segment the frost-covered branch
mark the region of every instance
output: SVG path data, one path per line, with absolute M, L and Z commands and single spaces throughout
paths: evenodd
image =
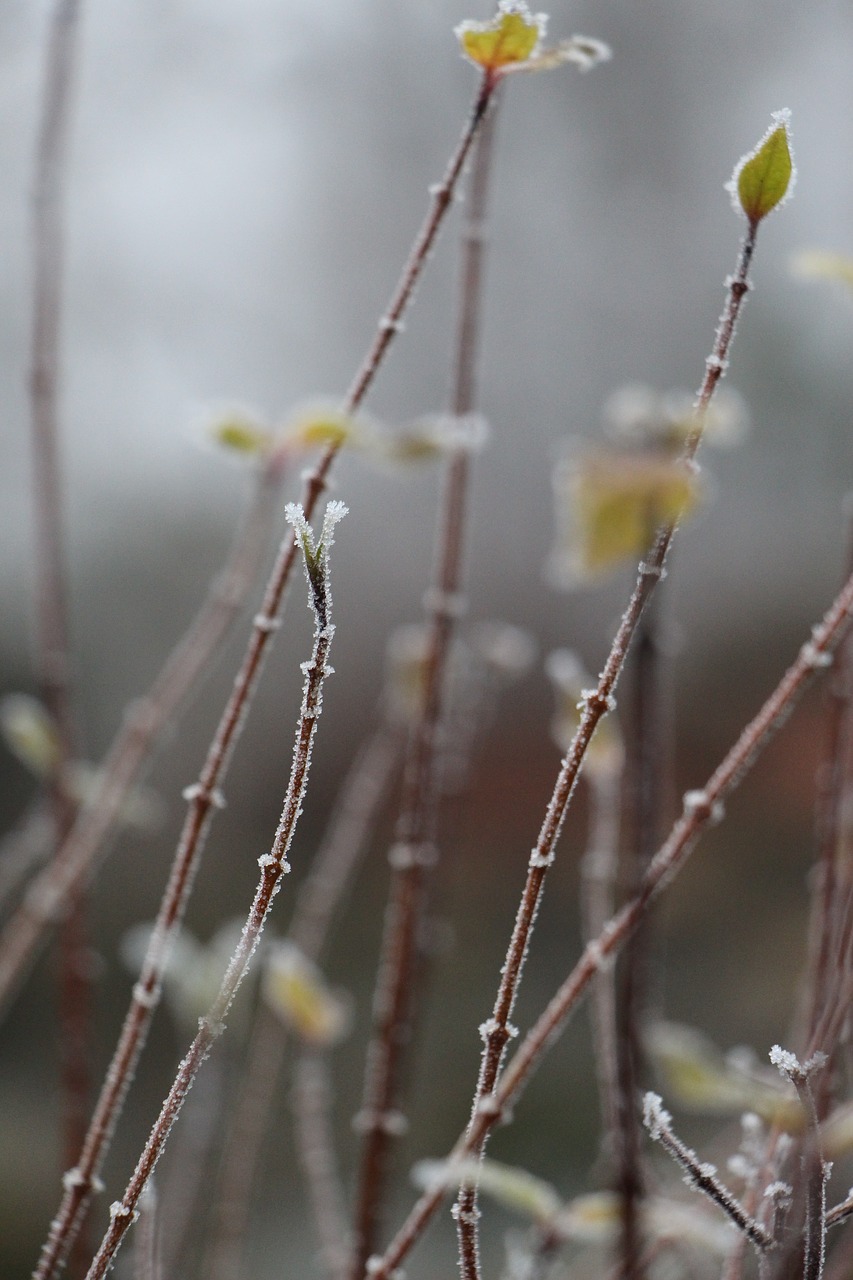
M 438 515 L 431 591 L 427 593 L 428 631 L 420 708 L 408 740 L 404 769 L 403 790 L 391 854 L 392 878 L 376 984 L 372 1038 L 368 1051 L 360 1119 L 363 1135 L 356 1201 L 352 1280 L 358 1280 L 376 1246 L 392 1139 L 399 1131 L 400 1074 L 415 1012 L 417 949 L 424 908 L 424 891 L 427 869 L 436 858 L 437 753 L 446 700 L 447 668 L 458 620 L 464 609 L 463 560 L 468 513 L 470 450 L 464 439 L 453 450 L 447 464 L 441 508 Z M 467 212 L 462 234 L 460 291 L 450 412 L 457 421 L 469 417 L 476 409 L 476 378 L 483 289 L 483 261 L 496 101 L 485 100 L 483 124 L 475 150 Z M 481 98 L 491 81 L 485 76 Z M 473 1280 L 475 1267 L 465 1272 Z
M 684 1171 L 687 1185 L 704 1194 L 717 1205 L 761 1253 L 773 1247 L 774 1241 L 769 1232 L 747 1212 L 730 1190 L 720 1180 L 713 1165 L 700 1161 L 697 1155 L 678 1138 L 672 1127 L 672 1118 L 664 1108 L 660 1095 L 648 1091 L 644 1096 L 643 1121 L 652 1139 L 660 1144 Z
M 303 666 L 305 680 L 290 777 L 279 824 L 269 852 L 259 859 L 261 874 L 249 914 L 219 990 L 207 1014 L 199 1021 L 199 1031 L 179 1069 L 122 1199 L 111 1206 L 110 1225 L 89 1270 L 86 1280 L 100 1280 L 107 1272 L 127 1230 L 137 1216 L 139 1200 L 197 1074 L 217 1038 L 223 1033 L 229 1009 L 248 968 L 284 875 L 291 871 L 287 858 L 304 801 L 313 742 L 322 705 L 322 687 L 331 670 L 328 660 L 333 634 L 328 567 L 328 554 L 333 541 L 334 526 L 347 511 L 341 502 L 328 503 L 321 535 L 316 541 L 300 507 L 290 503 L 287 514 L 296 531 L 296 539 L 303 550 L 316 627 L 311 657 Z

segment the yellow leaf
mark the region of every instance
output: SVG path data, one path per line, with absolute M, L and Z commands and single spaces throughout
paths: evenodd
M 0 706 L 0 731 L 7 745 L 24 765 L 40 778 L 49 778 L 54 774 L 60 763 L 61 749 L 57 728 L 43 704 L 36 698 L 23 694 L 11 694 L 2 699 Z
M 570 587 L 597 577 L 627 560 L 637 560 L 650 546 L 658 528 L 692 513 L 699 496 L 696 476 L 678 459 L 643 453 L 599 451 L 564 461 L 555 474 L 558 529 L 557 544 L 550 561 L 551 575 L 557 585 Z
M 496 17 L 486 22 L 469 20 L 460 24 L 455 31 L 466 58 L 490 72 L 495 73 L 527 61 L 535 54 L 544 34 L 546 19 L 542 14 L 532 15 L 523 0 L 501 0 Z
M 341 999 L 329 989 L 319 969 L 292 944 L 282 942 L 269 952 L 264 973 L 264 996 L 271 1008 L 306 1042 L 314 1046 L 327 1047 L 339 1041 L 349 1028 L 349 1009 Z
M 725 1055 L 709 1040 L 693 1028 L 673 1023 L 660 1022 L 649 1028 L 646 1037 L 646 1048 L 653 1063 L 663 1080 L 667 1095 L 680 1105 L 693 1111 L 708 1114 L 736 1115 L 750 1110 L 769 1122 L 779 1124 L 789 1132 L 799 1132 L 803 1125 L 803 1113 L 795 1092 L 770 1071 L 758 1068 L 747 1070 Z
M 450 1190 L 463 1186 L 477 1186 L 506 1207 L 545 1225 L 555 1218 L 561 1207 L 561 1201 L 553 1186 L 522 1168 L 511 1166 L 489 1159 L 482 1160 L 464 1159 L 441 1161 L 421 1161 L 412 1169 L 412 1179 L 418 1187 L 427 1190 L 442 1188 Z
M 853 259 L 841 254 L 818 250 L 803 250 L 793 258 L 791 266 L 795 275 L 809 279 L 827 279 L 839 281 L 853 289 Z
M 584 692 L 595 683 L 584 669 L 576 655 L 567 649 L 551 652 L 546 663 L 546 670 L 554 685 L 557 705 L 552 724 L 552 735 L 561 751 L 567 751 L 580 724 Z M 624 754 L 621 736 L 615 715 L 609 714 L 599 722 L 585 758 L 585 768 L 590 775 L 602 778 L 618 774 L 622 766 Z
M 271 433 L 250 419 L 237 416 L 230 416 L 212 424 L 211 433 L 215 442 L 230 451 L 242 455 L 253 456 L 265 453 L 270 449 L 272 441 Z

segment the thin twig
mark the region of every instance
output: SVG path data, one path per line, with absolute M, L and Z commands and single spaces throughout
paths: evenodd
M 391 855 L 392 877 L 374 999 L 373 1030 L 366 1063 L 363 1100 L 359 1120 L 363 1136 L 354 1222 L 354 1241 L 351 1276 L 357 1280 L 376 1247 L 393 1136 L 401 1132 L 399 1094 L 405 1047 L 411 1038 L 418 939 L 424 906 L 426 871 L 436 858 L 435 825 L 437 785 L 436 752 L 444 709 L 447 664 L 462 602 L 462 567 L 467 516 L 470 457 L 465 443 L 455 447 L 448 462 L 442 505 L 438 516 L 433 585 L 427 597 L 429 621 L 421 707 L 408 741 L 401 803 Z M 476 148 L 466 222 L 463 229 L 460 304 L 451 410 L 458 418 L 471 413 L 475 405 L 485 221 L 495 114 L 486 112 Z M 486 76 L 481 94 L 489 104 L 494 94 L 493 83 Z
M 719 1207 L 760 1252 L 765 1252 L 774 1246 L 773 1237 L 744 1207 L 729 1189 L 721 1182 L 713 1165 L 700 1162 L 696 1154 L 685 1145 L 674 1132 L 669 1114 L 664 1110 L 661 1097 L 653 1093 L 646 1093 L 644 1103 L 644 1121 L 652 1139 L 660 1144 L 684 1171 L 688 1185 L 704 1194 Z
M 33 259 L 33 307 L 30 384 L 36 555 L 38 668 L 41 696 L 55 727 L 59 758 L 47 786 L 53 822 L 53 849 L 55 858 L 74 822 L 77 807 L 68 785 L 70 767 L 79 754 L 79 732 L 73 708 L 68 598 L 65 560 L 59 430 L 60 357 L 63 289 L 65 278 L 64 195 L 79 28 L 80 0 L 57 0 L 51 17 L 32 209 Z M 59 974 L 59 1028 L 64 1158 L 67 1164 L 75 1159 L 85 1134 L 91 1084 L 90 1062 L 92 975 L 85 898 L 81 890 L 70 897 L 60 935 Z M 74 1275 L 81 1273 L 81 1258 L 73 1264 Z
M 241 936 L 212 1005 L 200 1022 L 198 1033 L 180 1067 L 122 1199 L 111 1206 L 110 1225 L 87 1274 L 87 1280 L 100 1280 L 106 1273 L 128 1229 L 137 1216 L 137 1205 L 188 1093 L 201 1066 L 225 1028 L 228 1012 L 248 968 L 284 875 L 291 871 L 287 858 L 304 801 L 313 743 L 322 706 L 322 688 L 331 670 L 327 662 L 334 633 L 331 616 L 328 563 L 334 525 L 347 510 L 341 503 L 328 503 L 320 539 L 316 543 L 300 508 L 289 507 L 289 516 L 296 528 L 296 544 L 303 547 L 309 584 L 309 595 L 316 623 L 311 659 L 304 665 L 305 681 L 289 781 L 279 824 L 269 853 L 259 859 L 261 874 Z
M 160 1254 L 160 1216 L 159 1199 L 153 1177 L 148 1183 L 143 1194 L 140 1198 L 139 1217 L 140 1224 L 137 1231 L 134 1264 L 134 1280 L 163 1280 L 163 1271 Z
M 269 1130 L 269 1116 L 284 1062 L 287 1039 L 286 1025 L 261 1001 L 255 1016 L 240 1092 L 224 1147 L 213 1215 L 213 1226 L 202 1271 L 209 1280 L 235 1280 L 239 1275 L 262 1143 Z M 384 719 L 356 756 L 345 781 L 326 836 L 296 898 L 293 916 L 286 937 L 310 960 L 317 962 L 336 914 L 396 771 L 401 747 L 399 728 Z
M 484 1046 L 469 1128 L 471 1135 L 481 1128 L 483 1106 L 488 1107 L 501 1071 L 506 1047 L 512 1035 L 510 1023 L 533 926 L 539 908 L 547 872 L 555 857 L 555 849 L 570 801 L 574 793 L 583 760 L 599 721 L 613 707 L 613 693 L 627 657 L 629 647 L 644 608 L 665 571 L 665 562 L 677 524 L 677 519 L 660 528 L 645 562 L 641 562 L 634 591 L 619 626 L 596 689 L 585 692 L 579 727 L 563 762 L 538 839 L 529 860 L 527 877 L 519 905 L 491 1018 L 482 1027 Z M 741 246 L 736 273 L 729 279 L 727 299 L 717 328 L 713 352 L 707 360 L 704 379 L 697 397 L 693 420 L 681 457 L 685 466 L 693 465 L 713 394 L 726 366 L 732 337 L 743 300 L 749 289 L 748 272 L 754 251 L 757 225 L 751 223 Z M 487 1124 L 483 1131 L 484 1142 L 491 1127 Z M 470 1149 L 480 1152 L 483 1148 L 476 1146 Z
M 648 921 L 630 937 L 622 958 L 620 980 L 616 986 L 617 1108 L 613 1138 L 617 1164 L 616 1179 L 621 1198 L 620 1248 L 623 1280 L 644 1280 L 645 1272 L 642 1263 L 642 1212 L 646 1189 L 642 1165 L 640 1120 L 637 1102 L 642 1063 L 641 1022 L 647 983 L 648 947 Z M 629 895 L 636 892 L 661 836 L 662 754 L 661 661 L 659 638 L 661 593 L 657 591 L 640 618 L 634 643 L 631 707 L 627 720 L 626 763 L 626 877 Z
M 826 1188 L 831 1168 L 823 1159 L 821 1150 L 820 1123 L 811 1081 L 814 1075 L 826 1067 L 828 1057 L 820 1052 L 802 1064 L 793 1053 L 781 1049 L 777 1044 L 771 1051 L 771 1060 L 785 1079 L 793 1084 L 808 1120 L 808 1135 L 802 1157 L 805 1186 L 805 1205 L 802 1280 L 821 1280 L 824 1267 L 827 1223 L 826 1204 Z
M 817 870 L 809 929 L 810 949 L 807 995 L 810 1004 L 805 1039 L 808 1057 L 819 1049 L 831 1056 L 835 1046 L 816 1042 L 815 1037 L 824 1011 L 835 1004 L 839 974 L 837 949 L 840 943 L 842 928 L 839 907 L 846 900 L 847 875 L 839 885 L 840 842 L 844 828 L 843 804 L 853 742 L 853 649 L 849 637 L 841 649 L 827 689 L 827 725 L 825 753 L 819 776 Z M 827 1069 L 819 1082 L 817 1096 L 819 1115 L 824 1119 L 831 1102 L 832 1069 Z M 849 528 L 845 573 L 853 573 L 853 528 Z M 852 510 L 848 517 L 848 525 L 853 519 Z
M 468 1127 L 447 1159 L 460 1160 L 480 1151 L 489 1132 L 508 1114 L 550 1046 L 559 1038 L 596 973 L 608 965 L 645 914 L 651 903 L 678 875 L 705 829 L 722 816 L 721 801 L 739 785 L 773 734 L 788 717 L 796 701 L 845 635 L 853 608 L 853 577 L 849 579 L 758 714 L 748 725 L 703 788 L 685 795 L 683 812 L 652 861 L 639 893 L 610 920 L 597 939 L 587 945 L 575 966 L 536 1023 L 527 1034 L 493 1092 L 483 1096 Z M 444 1198 L 444 1189 L 435 1189 L 423 1194 L 383 1255 L 371 1268 L 371 1280 L 386 1280 L 415 1244 Z
M 584 941 L 591 941 L 597 937 L 615 910 L 614 891 L 617 866 L 619 831 L 619 789 L 621 769 L 587 771 L 587 782 L 591 791 L 592 814 L 590 840 L 581 865 L 581 889 Z M 612 1141 L 616 1120 L 617 1064 L 614 975 L 612 969 L 598 973 L 593 986 L 592 1001 L 593 1035 L 602 1127 L 608 1141 Z
M 296 1126 L 297 1145 L 320 1241 L 321 1256 L 326 1274 L 336 1280 L 345 1275 L 350 1254 L 348 1225 L 330 1121 L 331 1090 L 327 1053 L 304 1050 L 297 1064 L 293 1088 L 292 1105 Z

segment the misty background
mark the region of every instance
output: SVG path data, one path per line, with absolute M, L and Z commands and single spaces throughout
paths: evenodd
M 597 671 L 631 583 L 626 572 L 597 589 L 559 595 L 542 577 L 553 534 L 550 473 L 566 435 L 597 436 L 604 399 L 625 382 L 694 389 L 699 384 L 743 228 L 722 186 L 780 108 L 790 107 L 798 180 L 794 199 L 762 227 L 728 379 L 750 406 L 751 434 L 737 451 L 704 456 L 715 500 L 679 537 L 667 586 L 679 786 L 699 785 L 777 679 L 834 593 L 843 566 L 841 500 L 850 485 L 853 304 L 839 287 L 793 279 L 789 259 L 803 247 L 853 253 L 853 13 L 845 2 L 592 0 L 550 7 L 549 36 L 594 35 L 612 46 L 613 60 L 584 77 L 571 67 L 507 84 L 498 127 L 480 388 L 491 440 L 476 461 L 467 578 L 471 618 L 500 618 L 530 630 L 541 653 L 571 643 Z M 343 395 L 362 357 L 465 118 L 475 79 L 451 32 L 463 17 L 491 17 L 492 5 L 390 0 L 153 0 L 113 5 L 84 4 L 68 186 L 61 420 L 77 691 L 89 757 L 103 755 L 128 699 L 144 690 L 203 597 L 248 494 L 248 477 L 199 445 L 194 424 L 211 404 L 246 403 L 275 424 L 300 400 Z M 820 702 L 813 695 L 762 763 L 730 823 L 709 837 L 667 902 L 662 950 L 672 967 L 657 993 L 670 1015 L 698 1022 L 725 1045 L 746 1039 L 760 1052 L 785 1035 L 802 948 L 802 908 L 811 848 L 810 804 L 820 744 Z M 472 766 L 471 793 L 438 894 L 452 941 L 437 968 L 423 1041 L 418 1116 L 401 1162 L 444 1152 L 466 1119 L 478 1049 L 475 1027 L 489 1009 L 521 877 L 559 762 L 547 733 L 551 697 L 541 665 L 508 695 Z M 434 465 L 392 470 L 343 454 L 333 489 L 349 506 L 332 565 L 338 635 L 301 841 L 309 852 L 377 701 L 388 629 L 419 618 L 430 565 L 438 471 Z M 0 436 L 0 691 L 31 689 L 32 529 L 26 383 L 30 314 L 29 208 L 48 5 L 6 0 L 0 8 L 0 368 L 4 395 Z M 227 787 L 229 806 L 212 838 L 189 923 L 204 937 L 243 908 L 280 805 L 310 628 L 299 583 Z M 44 962 L 0 1035 L 6 1133 L 1 1160 L 8 1276 L 27 1275 L 58 1194 L 50 967 Z M 100 879 L 95 902 L 105 913 L 101 1059 L 107 1061 L 130 985 L 116 952 L 125 929 L 155 912 L 183 808 L 180 790 L 194 778 L 244 642 L 251 610 L 150 777 L 167 810 L 157 839 L 126 838 Z M 596 1148 L 586 1026 L 579 1018 L 494 1150 L 556 1180 L 566 1194 L 585 1188 Z M 406 323 L 365 407 L 392 426 L 444 408 L 450 374 L 459 211 L 450 216 Z M 527 1026 L 577 953 L 575 819 L 535 943 L 518 1020 Z M 329 962 L 352 986 L 364 1021 L 385 892 L 382 835 Z M 120 1185 L 168 1082 L 185 1034 L 161 1025 L 109 1169 L 109 1188 Z M 35 787 L 5 750 L 0 767 L 4 822 L 21 815 Z M 361 1041 L 341 1069 L 341 1133 L 358 1105 Z M 261 1232 L 257 1275 L 280 1274 L 280 1255 Z M 286 1256 L 310 1268 L 313 1244 L 303 1231 Z M 450 1264 L 453 1235 L 445 1223 L 432 1256 Z M 469 939 L 472 894 L 483 914 L 482 935 Z

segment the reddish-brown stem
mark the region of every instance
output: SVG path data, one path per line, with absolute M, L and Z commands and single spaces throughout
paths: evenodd
M 721 801 L 740 784 L 777 728 L 784 722 L 801 693 L 837 646 L 848 627 L 853 606 L 853 580 L 851 576 L 764 706 L 746 728 L 703 788 L 684 797 L 684 811 L 651 862 L 639 892 L 609 922 L 598 937 L 587 945 L 576 965 L 521 1044 L 493 1091 L 482 1097 L 465 1133 L 461 1136 L 448 1159 L 466 1158 L 482 1150 L 485 1139 L 496 1124 L 505 1119 L 549 1047 L 557 1040 L 596 974 L 610 963 L 646 913 L 650 905 L 682 869 L 701 834 L 720 814 Z M 386 1280 L 413 1247 L 444 1198 L 445 1189 L 435 1189 L 422 1196 L 384 1254 L 371 1269 L 372 1280 Z
M 358 1179 L 351 1275 L 358 1278 L 376 1248 L 392 1138 L 400 1132 L 399 1095 L 405 1048 L 411 1038 L 417 962 L 417 942 L 423 910 L 426 870 L 435 858 L 436 747 L 444 708 L 444 687 L 448 659 L 462 602 L 462 574 L 470 459 L 467 445 L 456 446 L 448 463 L 443 500 L 438 519 L 433 585 L 427 597 L 429 625 L 421 707 L 409 739 L 395 845 L 390 856 L 393 870 L 374 1000 L 373 1031 L 366 1065 L 363 1102 L 359 1120 L 364 1135 Z M 486 77 L 477 102 L 483 123 L 476 150 L 466 222 L 463 230 L 460 301 L 451 410 L 458 418 L 471 413 L 474 407 L 481 302 L 484 231 L 495 115 L 486 111 L 494 93 L 494 83 Z
M 622 770 L 615 768 L 611 770 L 587 771 L 587 783 L 590 789 L 592 811 L 589 842 L 582 863 L 582 900 L 584 941 L 591 941 L 599 935 L 615 909 L 614 894 L 618 854 L 619 826 L 619 784 Z M 617 1061 L 614 976 L 612 971 L 602 971 L 595 980 L 592 998 L 593 1035 L 602 1125 L 608 1144 L 612 1143 L 616 1123 L 617 1095 Z
M 37 590 L 37 631 L 39 682 L 42 699 L 55 725 L 59 749 L 57 765 L 48 785 L 55 851 L 60 850 L 74 822 L 77 808 L 68 788 L 69 768 L 79 752 L 72 698 L 68 602 L 64 559 L 63 510 L 59 434 L 59 403 L 62 300 L 65 271 L 63 203 L 81 0 L 57 0 L 51 19 L 33 197 L 33 305 L 30 382 Z M 85 1135 L 91 1084 L 90 1060 L 92 976 L 85 897 L 81 887 L 68 899 L 59 948 L 59 1031 L 65 1162 L 73 1163 Z M 72 1275 L 81 1275 L 85 1257 L 72 1258 Z
M 334 631 L 331 621 L 327 555 L 331 539 L 331 523 L 324 527 L 324 546 L 313 559 L 313 548 L 306 547 L 305 534 L 299 530 L 309 568 L 310 596 L 317 620 L 312 655 L 305 667 L 305 682 L 291 770 L 281 817 L 269 853 L 260 857 L 261 876 L 239 942 L 230 961 L 218 993 L 205 1017 L 200 1020 L 198 1034 L 183 1060 L 122 1199 L 111 1206 L 110 1225 L 87 1274 L 87 1280 L 100 1280 L 107 1272 L 127 1230 L 136 1217 L 138 1203 L 199 1069 L 225 1028 L 227 1014 L 248 968 L 284 875 L 290 870 L 287 858 L 304 800 L 313 742 L 322 705 L 322 686 L 331 669 L 327 663 Z
M 327 1277 L 338 1280 L 346 1274 L 349 1260 L 348 1228 L 330 1120 L 331 1087 L 327 1057 L 324 1053 L 304 1050 L 297 1064 L 293 1088 L 293 1110 L 297 1134 L 298 1150 L 320 1242 L 321 1255 Z
M 612 706 L 613 694 L 641 615 L 665 569 L 665 562 L 678 521 L 674 521 L 660 528 L 647 558 L 640 564 L 636 585 L 618 629 L 596 689 L 585 694 L 580 723 L 559 774 L 538 839 L 529 860 L 527 878 L 519 904 L 491 1018 L 482 1027 L 484 1045 L 470 1124 L 472 1133 L 478 1129 L 480 1110 L 495 1090 L 508 1042 L 513 1033 L 510 1023 L 534 921 L 538 911 L 547 871 L 554 859 L 557 841 L 580 773 L 580 769 L 598 723 Z M 702 437 L 707 412 L 716 387 L 726 367 L 730 345 L 742 302 L 749 288 L 747 276 L 754 249 L 757 226 L 752 223 L 741 246 L 736 272 L 729 280 L 727 300 L 717 328 L 715 342 L 697 398 L 693 422 L 681 456 L 685 465 L 692 465 Z M 470 1150 L 480 1155 L 483 1148 L 476 1144 Z M 458 1204 L 463 1212 L 462 1192 Z
M 685 1180 L 690 1187 L 704 1194 L 719 1207 L 759 1251 L 763 1252 L 773 1247 L 774 1239 L 758 1220 L 748 1213 L 744 1206 L 720 1180 L 713 1168 L 699 1161 L 695 1154 L 677 1136 L 671 1126 L 668 1114 L 662 1109 L 661 1100 L 657 1095 L 646 1094 L 646 1123 L 654 1140 L 659 1142 L 686 1174 Z
M 626 883 L 629 894 L 636 892 L 661 836 L 662 756 L 662 711 L 659 631 L 661 595 L 658 591 L 642 615 L 634 644 L 630 705 L 626 720 L 625 819 Z M 613 1134 L 617 1186 L 621 1197 L 620 1251 L 623 1280 L 643 1280 L 642 1253 L 642 1204 L 645 1193 L 638 1094 L 642 1065 L 641 1023 L 647 983 L 648 947 L 648 920 L 645 927 L 637 930 L 627 944 L 622 959 L 616 999 L 617 1092 L 616 1125 Z
M 235 1280 L 241 1273 L 242 1255 L 251 1209 L 257 1166 L 264 1138 L 269 1132 L 269 1116 L 284 1062 L 287 1032 L 283 1023 L 262 1003 L 256 1014 L 240 1093 L 224 1150 L 211 1236 L 202 1273 L 210 1280 Z M 313 961 L 318 961 L 332 922 L 392 780 L 396 774 L 401 745 L 398 728 L 384 721 L 358 753 L 346 780 L 327 835 L 297 896 L 287 938 Z
M 805 1038 L 807 1058 L 820 1049 L 830 1056 L 830 1063 L 817 1082 L 815 1096 L 820 1120 L 825 1119 L 832 1100 L 832 1057 L 836 1047 L 834 1043 L 818 1043 L 816 1037 L 827 1010 L 834 1008 L 839 996 L 838 987 L 844 973 L 843 963 L 845 908 L 849 906 L 849 876 L 839 877 L 839 863 L 843 861 L 840 845 L 848 825 L 844 819 L 845 784 L 849 777 L 853 744 L 853 649 L 849 637 L 841 649 L 827 689 L 827 738 L 824 758 L 819 777 L 816 878 L 809 931 L 811 949 L 807 991 L 809 1003 Z M 847 573 L 853 572 L 853 533 L 848 532 Z
M 40 683 L 44 700 L 58 728 L 66 764 L 73 756 L 75 735 L 70 706 L 68 619 L 63 551 L 62 507 L 58 431 L 58 404 L 60 365 L 60 336 L 64 274 L 63 199 L 80 0 L 57 0 L 51 19 L 42 118 L 38 147 L 33 202 L 34 306 L 32 326 L 30 382 L 38 586 L 37 601 Z

